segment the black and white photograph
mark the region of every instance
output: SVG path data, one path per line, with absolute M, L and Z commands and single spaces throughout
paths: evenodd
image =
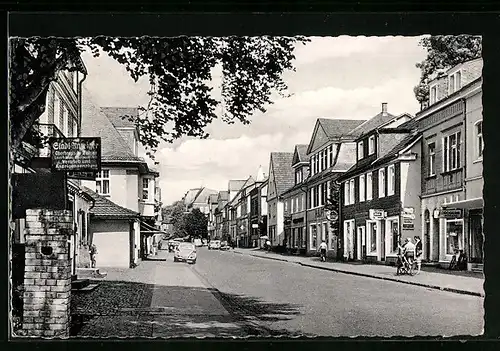
M 346 337 L 479 336 L 484 332 L 483 169 L 482 36 L 473 34 L 441 35 L 437 33 L 414 36 L 337 35 L 333 36 L 174 36 L 8 37 L 9 176 L 10 334 L 11 338 L 155 338 L 176 339 L 193 338 Z

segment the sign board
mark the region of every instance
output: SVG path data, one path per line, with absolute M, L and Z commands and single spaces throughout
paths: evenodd
M 51 138 L 49 142 L 51 150 L 51 155 L 52 171 L 62 171 L 95 172 L 99 172 L 101 167 L 101 138 Z
M 436 210 L 433 211 L 433 217 L 434 219 L 438 219 L 440 215 L 440 211 L 436 209 Z
M 67 178 L 75 179 L 88 180 L 96 180 L 97 176 L 97 172 L 85 172 L 71 171 L 67 173 Z
M 407 218 L 403 217 L 402 220 L 402 229 L 405 230 L 414 230 L 415 228 L 414 221 L 415 220 L 411 218 Z
M 414 220 L 415 218 L 415 212 L 413 207 L 404 207 L 401 214 L 402 218 L 408 218 Z
M 440 212 L 440 217 L 442 218 L 449 219 L 462 218 L 463 216 L 462 209 L 441 209 Z
M 13 190 L 12 199 L 12 215 L 14 219 L 19 218 L 24 218 L 26 209 L 42 208 L 60 210 L 66 209 L 67 193 L 67 184 L 63 172 L 55 173 L 40 173 L 12 174 L 12 181 Z
M 256 223 L 253 223 L 252 226 L 253 229 L 258 229 L 259 227 L 260 226 Z
M 385 211 L 378 209 L 370 209 L 369 212 L 369 218 L 372 220 L 380 220 L 385 218 L 386 216 Z

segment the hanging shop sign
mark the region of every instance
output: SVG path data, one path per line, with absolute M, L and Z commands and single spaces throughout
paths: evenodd
M 97 176 L 97 172 L 89 172 L 69 171 L 67 174 L 67 178 L 75 179 L 88 180 L 96 180 Z
M 462 209 L 442 209 L 440 212 L 440 216 L 441 218 L 450 219 L 462 218 L 463 216 Z
M 402 229 L 405 230 L 414 230 L 415 228 L 414 219 L 410 218 L 404 217 L 402 219 Z
M 404 207 L 401 214 L 402 218 L 406 218 L 414 220 L 415 218 L 415 211 L 413 207 Z
M 260 226 L 256 223 L 253 223 L 252 226 L 253 229 L 258 229 L 259 227 Z
M 101 138 L 51 138 L 49 142 L 51 150 L 51 161 L 52 171 L 59 171 L 90 172 L 99 172 L 101 167 Z
M 370 209 L 369 212 L 369 216 L 370 220 L 381 220 L 386 218 L 386 214 L 384 210 L 378 209 Z

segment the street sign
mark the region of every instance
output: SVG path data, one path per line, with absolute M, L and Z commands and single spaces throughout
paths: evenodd
M 69 171 L 67 174 L 67 178 L 75 179 L 88 180 L 96 180 L 97 174 L 97 172 L 87 172 Z
M 386 216 L 385 211 L 384 211 L 380 209 L 370 209 L 369 212 L 369 218 L 372 220 L 380 220 L 385 218 Z
M 440 217 L 447 219 L 449 219 L 462 218 L 463 216 L 462 209 L 442 209 L 440 212 Z
M 95 172 L 99 172 L 101 167 L 101 138 L 51 138 L 49 142 L 51 150 L 51 155 L 52 171 L 62 171 Z

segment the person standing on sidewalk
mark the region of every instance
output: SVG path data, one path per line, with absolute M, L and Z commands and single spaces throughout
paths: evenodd
M 419 236 L 415 236 L 414 238 L 415 240 L 415 252 L 417 267 L 417 274 L 419 274 L 421 270 L 422 254 L 422 242 Z
M 96 262 L 97 248 L 95 244 L 92 244 L 89 251 L 91 263 L 91 268 L 96 268 Z

